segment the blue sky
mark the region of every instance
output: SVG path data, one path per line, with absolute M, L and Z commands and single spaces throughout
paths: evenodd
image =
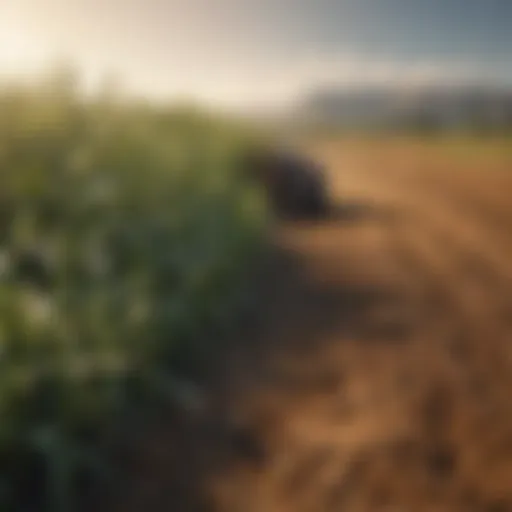
M 74 60 L 91 84 L 108 69 L 117 72 L 129 88 L 152 96 L 190 95 L 209 101 L 227 104 L 283 102 L 317 85 L 335 83 L 341 85 L 379 82 L 400 83 L 486 79 L 490 81 L 512 81 L 512 0 L 142 0 L 0 0 L 0 73 L 28 73 L 59 57 Z

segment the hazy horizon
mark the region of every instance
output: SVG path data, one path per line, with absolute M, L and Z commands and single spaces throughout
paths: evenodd
M 323 85 L 344 86 L 366 84 L 460 83 L 484 80 L 493 83 L 512 84 L 512 64 L 507 60 L 512 47 L 512 4 L 506 0 L 421 0 L 414 1 L 396 0 L 295 1 L 287 0 L 251 2 L 243 0 L 187 0 L 4 0 L 0 7 L 0 75 L 11 76 L 31 74 L 58 60 L 64 59 L 76 65 L 87 84 L 93 85 L 106 74 L 115 73 L 128 90 L 157 98 L 183 96 L 223 106 L 282 105 L 291 102 L 307 91 Z

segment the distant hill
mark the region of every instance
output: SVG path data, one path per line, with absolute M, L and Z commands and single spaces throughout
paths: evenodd
M 481 86 L 439 86 L 408 87 L 377 86 L 348 89 L 320 89 L 307 96 L 295 109 L 294 118 L 305 123 L 312 123 L 323 126 L 388 128 L 397 127 L 410 127 L 431 129 L 468 127 L 477 129 L 496 128 L 512 128 L 512 88 Z

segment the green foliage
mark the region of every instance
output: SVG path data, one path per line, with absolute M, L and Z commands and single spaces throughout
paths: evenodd
M 44 491 L 47 509 L 62 511 L 73 510 L 74 476 L 85 468 L 97 470 L 99 463 L 88 444 L 99 437 L 132 400 L 133 382 L 150 387 L 156 376 L 174 368 L 177 354 L 186 346 L 208 351 L 215 346 L 216 337 L 232 320 L 245 273 L 261 242 L 264 229 L 263 206 L 259 196 L 237 178 L 237 156 L 246 136 L 228 122 L 193 111 L 122 102 L 106 95 L 87 102 L 78 98 L 68 75 L 67 81 L 48 83 L 31 88 L 10 87 L 0 92 L 0 410 L 0 510 L 15 510 L 20 504 L 17 490 L 23 489 L 29 466 L 42 464 L 46 482 Z

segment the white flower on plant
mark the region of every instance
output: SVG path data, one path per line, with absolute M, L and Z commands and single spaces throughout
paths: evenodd
M 55 318 L 57 311 L 55 303 L 49 295 L 31 290 L 25 290 L 23 297 L 23 304 L 25 312 L 27 315 L 29 320 L 35 323 L 35 325 L 40 326 L 47 325 L 52 322 Z

